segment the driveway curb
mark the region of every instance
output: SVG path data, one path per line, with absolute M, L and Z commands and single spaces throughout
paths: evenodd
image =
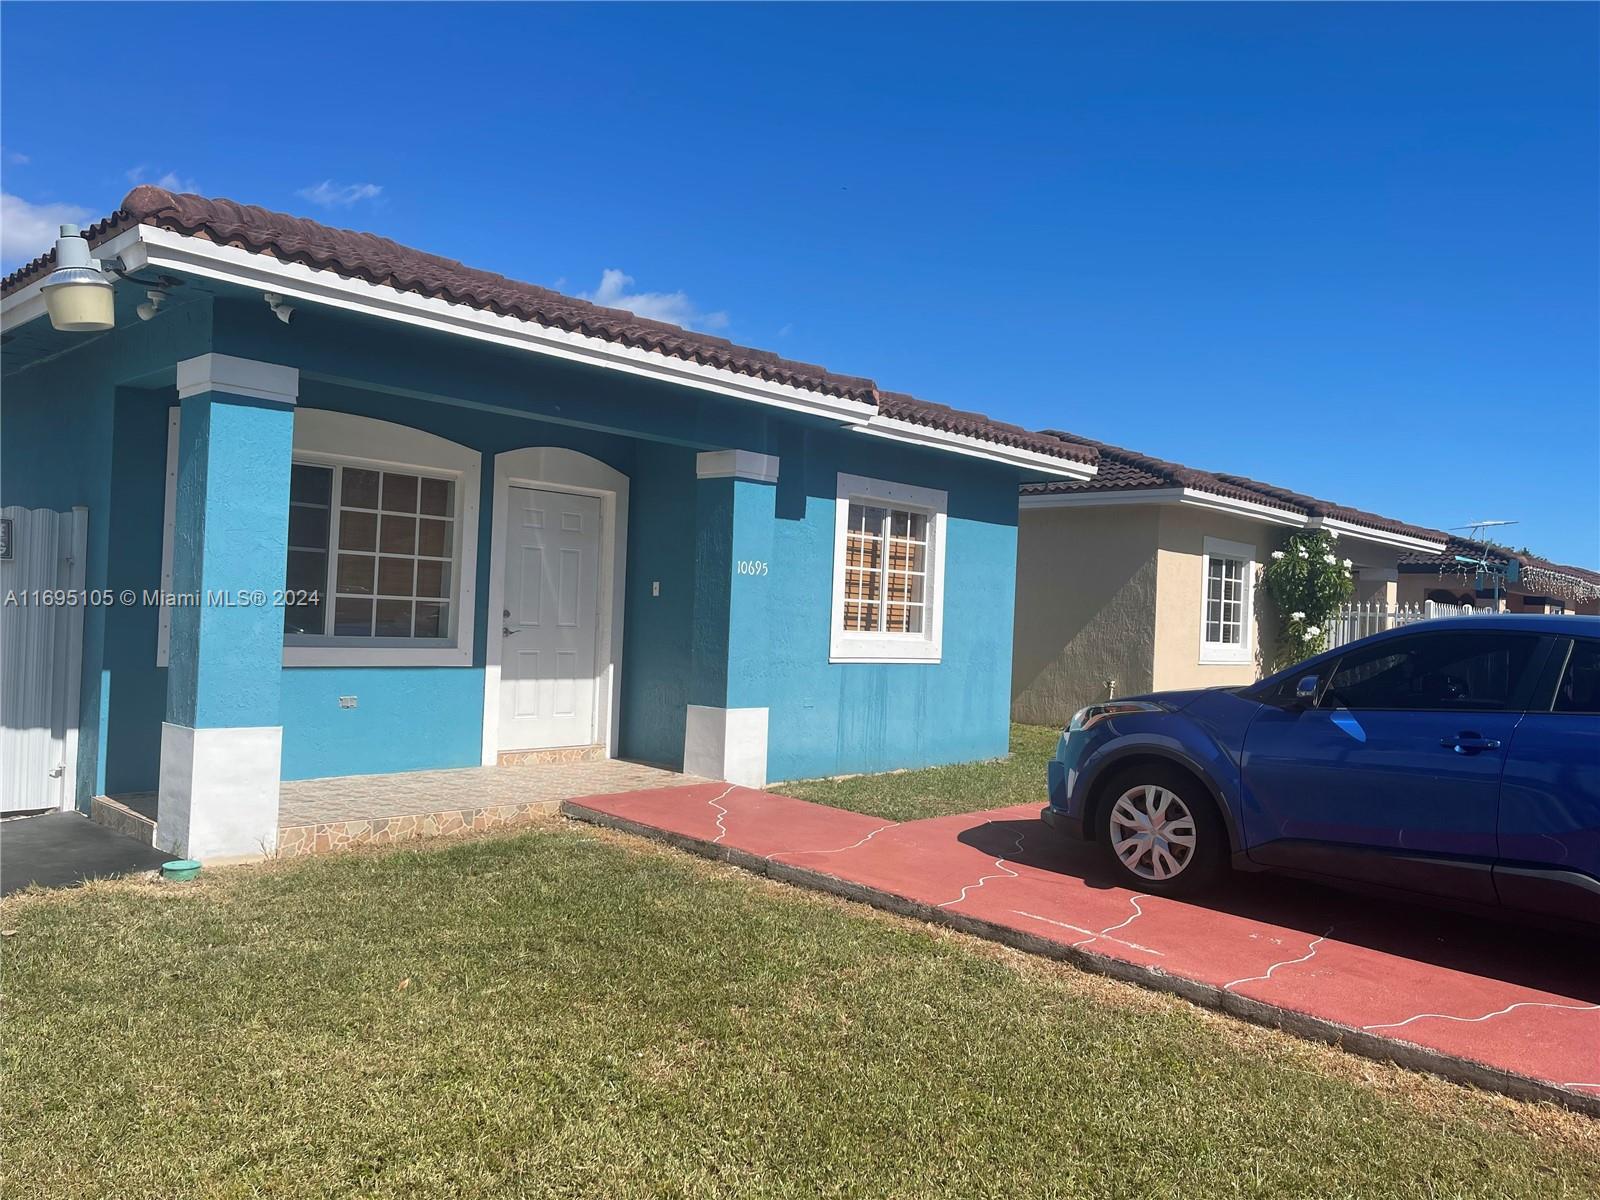
M 1225 1012 L 1257 1024 L 1335 1046 L 1370 1059 L 1391 1063 L 1522 1100 L 1547 1101 L 1600 1118 L 1600 1098 L 1564 1089 L 1535 1078 L 1397 1039 L 1378 1036 L 1363 1030 L 1243 996 L 1206 983 L 1051 940 L 808 868 L 785 864 L 749 852 L 603 812 L 569 800 L 560 804 L 564 817 L 647 838 L 787 884 L 827 893 L 900 915 L 944 926 L 1156 991 L 1173 994 L 1198 1005 Z

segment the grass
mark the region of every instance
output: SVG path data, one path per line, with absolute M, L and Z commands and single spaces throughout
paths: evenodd
M 8 1200 L 30 1197 L 458 1196 L 1271 1197 L 1593 1196 L 1600 1188 L 1600 1124 L 1549 1106 L 1520 1104 L 1352 1058 L 1055 964 L 760 879 L 622 836 L 550 820 L 523 835 L 213 871 L 190 886 L 124 881 L 5 902 L 4 1154 L 0 1186 Z
M 898 821 L 976 811 L 1023 803 L 1046 803 L 1045 765 L 1055 749 L 1060 729 L 1013 724 L 1010 733 L 1010 755 L 1005 759 L 885 774 L 779 784 L 773 789 L 800 799 Z

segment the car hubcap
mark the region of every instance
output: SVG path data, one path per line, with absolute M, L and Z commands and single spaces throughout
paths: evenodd
M 1155 785 L 1140 785 L 1125 792 L 1114 804 L 1110 819 L 1110 832 L 1113 851 L 1126 868 L 1141 878 L 1159 882 L 1170 880 L 1183 872 L 1192 859 L 1196 843 L 1196 828 L 1192 813 L 1176 793 Z

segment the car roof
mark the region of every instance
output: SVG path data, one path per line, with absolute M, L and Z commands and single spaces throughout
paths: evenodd
M 1435 618 L 1392 627 L 1328 650 L 1277 670 L 1244 689 L 1244 694 L 1254 696 L 1271 690 L 1290 677 L 1303 673 L 1308 664 L 1317 664 L 1317 669 L 1336 662 L 1353 646 L 1373 645 L 1409 635 L 1447 631 L 1517 631 L 1567 637 L 1600 638 L 1600 615 L 1554 614 L 1508 614 L 1486 613 L 1481 615 Z
M 1514 630 L 1568 636 L 1600 636 L 1600 616 L 1569 614 L 1491 614 L 1438 618 L 1399 627 L 1395 631 L 1419 631 L 1424 624 L 1429 631 L 1444 628 Z

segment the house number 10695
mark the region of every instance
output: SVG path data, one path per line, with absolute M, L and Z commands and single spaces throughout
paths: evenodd
M 758 576 L 767 576 L 769 569 L 769 563 L 764 560 L 738 560 L 736 564 L 736 572 L 741 575 Z

